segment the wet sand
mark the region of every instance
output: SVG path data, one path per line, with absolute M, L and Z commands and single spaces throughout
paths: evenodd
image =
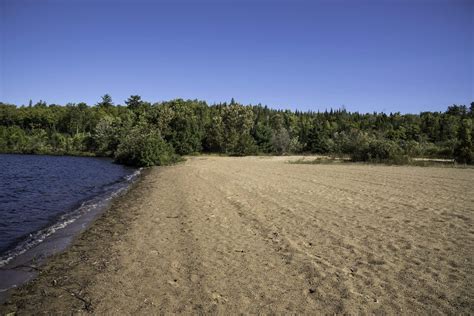
M 38 278 L 14 292 L 8 302 L 0 308 L 0 314 L 15 311 L 19 314 L 90 312 L 99 314 L 170 313 L 314 313 L 468 314 L 474 311 L 473 277 L 474 273 L 474 169 L 405 167 L 355 164 L 288 164 L 288 157 L 235 157 L 192 157 L 180 165 L 148 170 L 134 188 L 122 197 L 63 253 L 55 256 L 41 269 Z

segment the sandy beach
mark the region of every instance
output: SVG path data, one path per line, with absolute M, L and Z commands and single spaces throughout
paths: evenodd
M 0 307 L 0 314 L 69 314 L 73 312 L 90 312 L 98 314 L 214 313 L 389 314 L 469 314 L 474 312 L 474 169 L 372 165 L 344 163 L 326 164 L 289 164 L 298 157 L 227 157 L 197 156 L 175 166 L 153 168 L 145 171 L 141 180 L 124 196 L 119 198 L 87 231 L 80 235 L 66 252 L 56 255 L 41 269 L 38 278 L 13 292 L 9 300 Z

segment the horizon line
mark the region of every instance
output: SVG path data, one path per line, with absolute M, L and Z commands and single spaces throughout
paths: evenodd
M 237 101 L 232 97 L 230 101 L 213 101 L 212 103 L 206 100 L 195 98 L 194 99 L 177 97 L 167 100 L 153 101 L 141 100 L 144 102 L 150 103 L 150 105 L 161 104 L 178 100 L 204 102 L 208 106 L 228 105 L 232 104 L 233 99 L 236 105 L 249 106 L 251 107 L 256 106 L 266 107 L 272 110 L 279 111 L 288 111 L 293 112 L 308 113 L 312 112 L 317 113 L 323 113 L 333 111 L 343 110 L 349 113 L 367 114 L 371 114 L 375 113 L 380 114 L 393 114 L 397 113 L 405 115 L 416 115 L 427 112 L 436 113 L 443 113 L 447 111 L 437 110 L 430 110 L 420 111 L 416 113 L 412 112 L 391 111 L 387 111 L 384 109 L 380 111 L 364 112 L 360 112 L 357 110 L 348 110 L 346 105 L 342 104 L 336 107 L 331 106 L 329 107 L 325 106 L 323 111 L 320 107 L 315 110 L 311 109 L 301 110 L 297 108 L 292 109 L 288 106 L 284 107 L 273 106 L 260 103 L 261 102 L 255 104 L 251 103 L 244 104 Z M 33 104 L 33 99 L 30 99 L 28 105 L 22 103 L 21 105 L 0 100 L 0 104 L 12 105 L 18 108 L 34 106 L 43 102 L 47 106 L 62 106 L 64 107 L 69 105 L 76 106 L 79 104 L 84 104 L 89 107 L 96 107 L 98 102 L 94 104 L 90 104 L 84 101 L 76 102 L 68 102 L 64 104 L 54 103 L 49 103 L 46 101 L 41 99 Z M 473 99 L 469 104 L 461 104 L 453 103 L 445 106 L 446 110 L 451 106 L 464 106 L 467 108 L 474 103 Z M 126 105 L 121 103 L 113 103 L 113 107 L 126 107 Z M 107 93 L 101 96 L 111 95 Z M 136 96 L 134 93 L 129 96 Z

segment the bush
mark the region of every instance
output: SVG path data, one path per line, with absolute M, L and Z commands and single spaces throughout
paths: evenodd
M 272 147 L 274 152 L 281 155 L 286 153 L 289 151 L 290 143 L 291 140 L 288 132 L 287 129 L 282 127 L 272 136 L 271 141 Z
M 435 154 L 431 156 L 433 157 L 440 158 L 438 157 L 446 158 L 450 158 L 454 157 L 454 153 L 456 146 L 459 142 L 455 139 L 450 139 L 445 141 L 437 143 L 436 145 L 437 149 L 435 153 Z
M 93 136 L 95 151 L 101 155 L 107 156 L 111 156 L 113 152 L 117 149 L 118 144 L 120 141 L 120 118 L 115 117 L 108 115 L 106 115 L 96 124 Z
M 373 139 L 369 143 L 365 143 L 352 154 L 351 155 L 351 159 L 354 161 L 381 162 L 384 162 L 400 164 L 408 162 L 408 157 L 404 154 L 402 149 L 396 142 L 388 140 L 384 140 Z
M 297 136 L 294 137 L 290 139 L 289 147 L 289 151 L 292 153 L 300 153 L 303 149 L 304 146 L 299 142 L 299 137 Z
M 140 167 L 147 167 L 157 165 L 167 165 L 177 161 L 180 158 L 175 153 L 172 146 L 165 141 L 158 130 L 150 128 L 144 125 L 139 125 L 131 130 L 120 143 L 115 154 L 115 159 L 118 163 L 122 163 L 128 165 Z
M 371 139 L 366 133 L 355 130 L 351 130 L 348 136 L 342 135 L 341 140 L 341 149 L 344 154 L 350 154 L 351 160 L 356 161 L 367 161 L 368 159 L 369 144 Z
M 393 141 L 379 140 L 375 140 L 369 143 L 368 156 L 369 160 L 382 161 L 396 159 L 404 154 L 400 147 Z
M 437 146 L 437 145 L 431 142 L 424 142 L 420 144 L 421 148 L 421 156 L 426 157 L 431 157 L 435 158 L 444 157 L 441 152 L 441 146 Z
M 470 164 L 474 162 L 474 146 L 472 138 L 472 133 L 473 127 L 472 120 L 467 119 L 463 119 L 461 122 L 458 133 L 459 137 L 454 150 L 454 154 L 455 160 L 459 163 L 465 163 Z
M 28 142 L 28 148 L 26 152 L 26 153 L 39 154 L 47 154 L 52 152 L 52 148 L 51 147 L 48 143 L 48 137 L 47 132 L 43 129 L 33 129 L 30 134 L 28 138 L 27 136 Z
M 408 141 L 404 141 L 401 145 L 403 149 L 407 156 L 412 157 L 419 157 L 423 155 L 423 150 L 421 145 L 419 142 L 412 140 Z
M 258 149 L 256 145 L 254 140 L 250 134 L 243 134 L 238 140 L 237 144 L 234 149 L 234 151 L 229 153 L 230 155 L 235 156 L 244 156 L 249 155 L 256 154 Z

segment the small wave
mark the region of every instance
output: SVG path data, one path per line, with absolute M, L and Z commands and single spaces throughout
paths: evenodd
M 144 168 L 140 168 L 138 169 L 134 172 L 131 174 L 124 177 L 127 181 L 134 181 L 141 173 L 143 169 Z
M 20 243 L 14 248 L 8 251 L 0 257 L 0 268 L 6 265 L 18 256 L 33 248 L 58 231 L 68 226 L 86 214 L 92 211 L 99 211 L 103 209 L 109 204 L 111 200 L 125 193 L 133 182 L 138 178 L 142 170 L 141 168 L 124 177 L 122 181 L 115 183 L 103 190 L 104 192 L 89 200 L 84 202 L 77 208 L 72 211 L 61 216 L 55 223 L 48 227 L 29 235 L 24 241 Z

